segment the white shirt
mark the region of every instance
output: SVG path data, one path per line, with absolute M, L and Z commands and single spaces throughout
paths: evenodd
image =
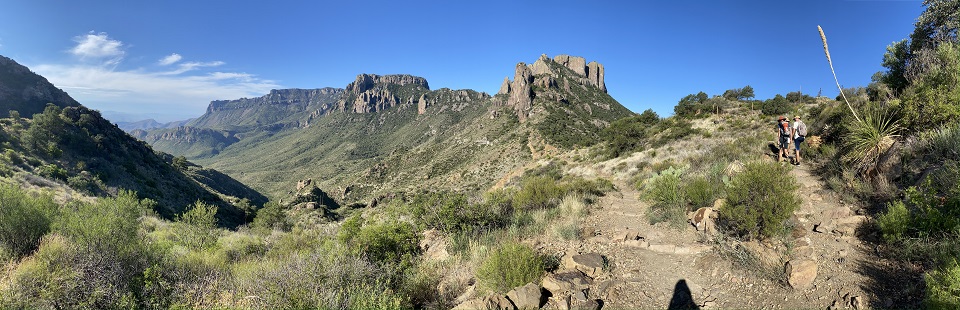
M 799 138 L 799 124 L 802 122 L 800 121 L 794 121 L 791 126 L 792 126 L 793 132 L 794 133 L 793 136 L 794 139 Z

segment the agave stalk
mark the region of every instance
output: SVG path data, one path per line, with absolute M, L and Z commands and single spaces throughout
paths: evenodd
M 840 85 L 833 66 L 828 46 L 826 37 L 821 27 L 818 24 L 818 30 L 823 44 L 823 48 L 829 65 L 839 91 L 840 91 L 842 97 L 853 115 L 859 123 L 863 122 L 852 107 L 846 97 Z

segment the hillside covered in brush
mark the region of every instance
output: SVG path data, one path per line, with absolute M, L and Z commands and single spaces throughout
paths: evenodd
M 43 187 L 67 187 L 81 195 L 100 196 L 115 196 L 122 190 L 135 191 L 139 197 L 148 198 L 156 202 L 156 211 L 164 217 L 172 219 L 198 200 L 218 206 L 217 214 L 221 224 L 231 226 L 242 224 L 246 219 L 248 210 L 242 210 L 235 205 L 244 198 L 250 204 L 264 204 L 266 197 L 221 173 L 184 162 L 174 165 L 174 157 L 168 154 L 156 152 L 148 145 L 131 137 L 102 117 L 99 112 L 84 107 L 41 77 L 7 58 L 0 60 L 0 88 L 15 93 L 36 94 L 40 97 L 3 97 L 0 101 L 0 110 L 9 111 L 10 117 L 0 120 L 0 142 L 3 150 L 0 156 L 0 174 L 5 181 Z M 19 81 L 10 84 L 3 81 Z M 27 87 L 19 90 L 13 90 L 18 87 Z
M 476 191 L 486 188 L 534 159 L 561 149 L 592 145 L 600 140 L 600 132 L 612 122 L 633 114 L 607 94 L 603 78 L 603 66 L 595 62 L 587 63 L 584 58 L 561 55 L 551 59 L 544 55 L 532 64 L 518 63 L 512 80 L 507 77 L 498 94 L 493 96 L 471 90 L 431 89 L 425 79 L 409 75 L 380 75 L 362 74 L 345 88 L 299 89 L 276 90 L 262 97 L 212 102 L 204 115 L 181 128 L 137 132 L 137 136 L 160 150 L 187 157 L 201 164 L 223 171 L 256 188 L 275 196 L 288 193 L 297 180 L 310 179 L 345 203 L 365 202 L 388 193 L 434 187 Z

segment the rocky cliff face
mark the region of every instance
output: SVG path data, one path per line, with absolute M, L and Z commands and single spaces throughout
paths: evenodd
M 327 114 L 335 108 L 335 104 L 344 93 L 343 89 L 326 87 L 317 89 L 287 89 L 273 90 L 267 95 L 254 98 L 244 98 L 232 100 L 222 100 L 212 101 L 204 115 L 197 119 L 187 124 L 187 126 L 194 127 L 220 129 L 234 129 L 245 126 L 254 127 L 272 126 L 277 127 L 299 127 L 306 126 L 309 114 Z
M 388 75 L 382 76 L 371 74 L 359 74 L 355 81 L 347 85 L 344 96 L 337 102 L 337 110 L 341 112 L 366 113 L 381 111 L 398 105 L 402 103 L 413 103 L 413 97 L 404 98 L 406 94 L 405 88 L 421 88 L 429 91 L 429 86 L 425 78 L 408 75 Z M 404 87 L 409 85 L 413 87 Z
M 587 63 L 584 57 L 564 55 L 559 55 L 551 59 L 544 54 L 537 61 L 530 65 L 521 62 L 516 67 L 513 81 L 509 82 L 509 77 L 505 78 L 498 94 L 508 95 L 506 102 L 499 103 L 512 107 L 522 122 L 530 116 L 534 99 L 539 96 L 546 100 L 560 102 L 566 102 L 568 97 L 571 97 L 571 81 L 578 87 L 583 88 L 587 87 L 594 88 L 605 94 L 607 92 L 604 80 L 604 66 L 596 62 Z M 534 86 L 543 92 L 534 92 Z

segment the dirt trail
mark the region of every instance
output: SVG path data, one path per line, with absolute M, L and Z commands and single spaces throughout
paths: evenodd
M 875 268 L 878 261 L 870 246 L 855 236 L 856 229 L 866 217 L 856 215 L 849 207 L 839 203 L 837 195 L 828 189 L 811 171 L 811 166 L 801 165 L 791 170 L 800 185 L 799 194 L 803 201 L 795 214 L 797 227 L 787 239 L 789 246 L 773 249 L 753 242 L 761 259 L 770 262 L 766 271 L 782 272 L 785 261 L 809 259 L 816 263 L 818 271 L 811 287 L 804 289 L 792 289 L 785 279 L 774 276 L 762 276 L 762 268 L 734 266 L 729 256 L 721 257 L 721 246 L 711 237 L 689 225 L 682 228 L 673 228 L 664 224 L 650 225 L 645 215 L 650 205 L 639 198 L 640 193 L 622 180 L 613 180 L 619 190 L 602 198 L 583 222 L 584 241 L 568 243 L 558 251 L 570 254 L 595 252 L 605 256 L 609 264 L 608 271 L 594 280 L 590 292 L 591 297 L 604 300 L 604 308 L 667 308 L 676 297 L 692 298 L 694 303 L 702 308 L 739 308 L 772 309 L 818 308 L 851 306 L 855 303 L 882 307 L 890 304 L 871 295 L 870 280 L 866 274 Z M 623 242 L 623 235 L 632 230 L 644 241 Z M 675 294 L 684 284 L 689 288 L 689 294 Z

